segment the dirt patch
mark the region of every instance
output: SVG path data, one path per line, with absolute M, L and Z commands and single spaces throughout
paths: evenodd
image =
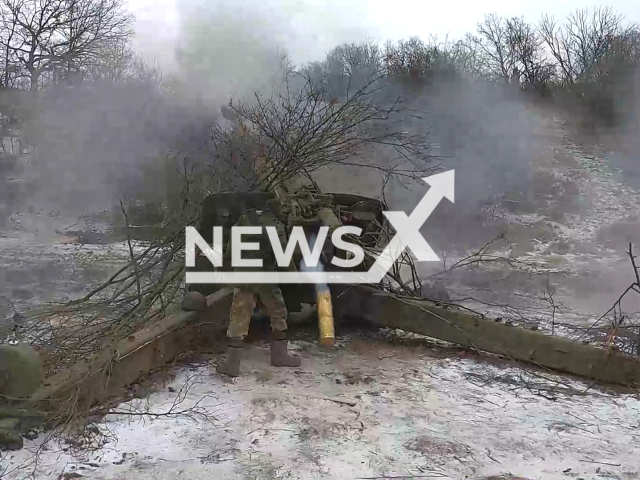
M 502 227 L 502 232 L 507 240 L 518 245 L 529 245 L 535 240 L 543 242 L 550 242 L 557 238 L 557 232 L 553 225 L 548 222 L 543 221 L 539 221 L 528 225 L 517 223 L 505 223 Z
M 509 475 L 501 475 L 499 476 L 495 476 L 485 477 L 473 479 L 474 480 L 533 480 L 523 477 L 521 477 Z
M 409 360 L 415 359 L 426 352 L 421 352 L 407 345 L 392 345 L 380 340 L 370 340 L 355 337 L 349 342 L 347 349 L 356 354 L 361 355 L 366 358 L 378 359 L 392 357 L 396 359 Z
M 473 455 L 471 448 L 466 445 L 443 440 L 426 435 L 421 435 L 405 443 L 404 447 L 409 450 L 420 454 L 431 460 L 432 462 L 445 463 L 444 458 L 457 458 L 461 459 L 465 457 Z
M 596 235 L 596 239 L 597 243 L 606 247 L 619 250 L 620 249 L 626 249 L 629 243 L 637 244 L 640 240 L 640 219 L 628 219 L 630 220 L 616 222 L 609 225 L 605 225 L 600 228 Z

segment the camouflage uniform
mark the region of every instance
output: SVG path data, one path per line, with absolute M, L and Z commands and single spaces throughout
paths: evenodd
M 234 288 L 234 295 L 230 315 L 230 323 L 228 329 L 227 334 L 230 339 L 244 339 L 248 332 L 251 317 L 257 305 L 258 301 L 264 306 L 267 314 L 270 318 L 271 327 L 274 332 L 281 332 L 287 330 L 286 318 L 288 313 L 280 287 L 269 288 L 268 286 L 257 288 L 247 288 L 246 286 L 242 288 Z
M 248 332 L 252 315 L 258 302 L 264 307 L 270 319 L 273 335 L 271 354 L 271 363 L 275 366 L 300 366 L 300 359 L 287 355 L 287 324 L 286 320 L 288 313 L 281 289 L 278 285 L 260 284 L 243 284 L 241 285 L 230 285 L 235 287 L 233 300 L 230 313 L 230 322 L 227 332 L 230 350 L 227 362 L 218 365 L 218 372 L 233 376 L 238 376 L 241 351 L 246 336 Z M 275 227 L 283 249 L 286 244 L 286 233 L 284 225 L 269 211 L 253 209 L 245 212 L 234 226 L 259 226 L 264 227 L 271 226 Z M 278 267 L 265 229 L 259 237 L 260 249 L 243 252 L 243 259 L 263 259 L 263 267 L 233 267 L 234 271 L 276 271 Z M 231 255 L 231 237 L 224 253 L 228 260 Z M 293 269 L 293 258 L 289 268 Z

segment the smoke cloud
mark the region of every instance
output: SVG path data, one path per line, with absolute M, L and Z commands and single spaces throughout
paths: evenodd
M 136 189 L 145 174 L 147 165 L 179 145 L 184 154 L 211 155 L 208 127 L 220 118 L 220 107 L 232 98 L 245 97 L 256 91 L 268 91 L 282 72 L 284 54 L 288 52 L 295 63 L 323 57 L 328 49 L 340 42 L 365 40 L 372 32 L 343 14 L 342 9 L 328 3 L 319 7 L 309 2 L 281 2 L 278 7 L 256 1 L 236 3 L 198 0 L 178 0 L 172 5 L 165 1 L 151 13 L 151 5 L 138 7 L 138 35 L 135 43 L 147 61 L 159 65 L 173 90 L 172 95 L 163 95 L 153 77 L 145 82 L 100 83 L 89 88 L 53 89 L 43 94 L 40 118 L 34 128 L 39 147 L 28 173 L 42 181 L 33 184 L 31 202 L 77 214 L 109 206 Z

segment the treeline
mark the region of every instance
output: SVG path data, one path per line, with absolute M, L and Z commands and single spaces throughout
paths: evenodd
M 1 145 L 5 162 L 33 147 L 32 136 L 27 127 L 31 120 L 38 91 L 51 86 L 69 86 L 106 79 L 115 81 L 152 74 L 150 70 L 136 55 L 131 47 L 133 16 L 126 10 L 123 0 L 0 0 L 0 133 L 4 141 Z
M 70 87 L 102 81 L 118 82 L 128 80 L 158 80 L 161 76 L 159 70 L 146 62 L 136 54 L 132 47 L 134 17 L 127 10 L 125 0 L 0 0 L 0 112 L 2 116 L 2 131 L 5 136 L 10 134 L 9 130 L 22 128 L 30 115 L 38 91 L 51 87 Z
M 46 84 L 65 82 L 70 85 L 79 81 L 88 81 L 104 78 L 119 80 L 129 73 L 134 57 L 130 44 L 133 34 L 132 26 L 133 16 L 127 12 L 123 0 L 0 0 L 0 44 L 3 52 L 1 87 L 35 90 Z
M 93 157 L 77 147 L 84 144 L 91 145 L 85 137 L 71 146 L 74 133 L 91 119 L 64 126 L 65 112 L 82 100 L 82 95 L 74 92 L 77 86 L 116 82 L 157 80 L 161 73 L 138 57 L 132 47 L 134 18 L 127 9 L 125 0 L 0 0 L 0 223 L 28 192 L 38 188 L 28 184 L 23 173 L 26 163 L 49 163 L 53 172 L 59 159 L 83 154 L 85 162 Z M 47 104 L 50 118 L 41 118 L 43 102 Z M 100 147 L 94 145 L 93 152 L 100 152 Z M 98 137 L 94 132 L 86 137 Z M 75 103 L 68 100 L 70 96 L 74 97 Z M 98 133 L 106 128 L 100 126 Z M 42 95 L 46 91 L 52 95 Z
M 176 91 L 182 84 L 175 78 L 190 77 L 189 65 L 200 67 L 208 49 L 195 41 L 191 51 L 175 51 L 179 73 L 174 79 L 141 59 L 132 48 L 134 19 L 123 0 L 0 0 L 0 180 L 19 176 L 16 170 L 19 158 L 52 165 L 52 170 L 80 171 L 90 158 L 100 172 L 107 167 L 119 171 L 145 157 L 156 158 L 162 151 L 175 149 L 206 157 L 212 146 L 200 147 L 194 144 L 210 142 L 210 111 L 195 112 L 192 106 L 178 109 L 173 97 L 159 95 L 161 91 Z M 388 76 L 425 92 L 434 74 L 458 79 L 471 78 L 529 92 L 587 110 L 584 117 L 613 124 L 625 122 L 639 110 L 640 29 L 610 8 L 579 9 L 560 21 L 544 14 L 535 25 L 520 18 L 503 18 L 491 13 L 478 24 L 476 31 L 456 40 L 412 39 L 383 43 L 342 44 L 331 50 L 323 61 L 297 66 L 278 54 L 273 57 L 285 71 L 303 73 L 331 97 L 342 98 L 375 75 Z M 110 114 L 100 118 L 92 113 L 97 105 Z M 8 185 L 0 185 L 0 191 L 9 192 Z M 11 203 L 2 194 L 0 203 Z M 39 155 L 23 155 L 39 149 Z M 83 88 L 101 83 L 101 88 Z M 147 88 L 150 83 L 163 89 Z M 215 77 L 216 71 L 203 73 Z
M 636 85 L 640 58 L 640 29 L 607 6 L 591 9 L 579 9 L 559 21 L 545 14 L 535 25 L 520 18 L 504 18 L 490 13 L 477 25 L 477 30 L 456 41 L 414 38 L 379 45 L 371 43 L 340 45 L 328 53 L 325 60 L 300 67 L 301 71 L 326 84 L 330 90 L 341 90 L 353 75 L 376 72 L 420 78 L 432 71 L 450 72 L 517 86 L 525 90 L 533 90 L 547 96 L 568 92 L 599 113 L 614 121 L 618 110 L 616 99 L 636 91 L 626 91 Z M 50 85 L 89 83 L 101 80 L 118 81 L 140 77 L 159 77 L 159 72 L 138 59 L 131 47 L 133 16 L 127 11 L 124 0 L 0 0 L 0 87 L 4 90 L 37 90 Z M 2 98 L 1 104 L 13 103 Z
M 419 80 L 435 72 L 465 77 L 478 78 L 559 99 L 566 105 L 584 106 L 594 119 L 612 124 L 626 119 L 633 114 L 639 100 L 640 30 L 637 25 L 628 22 L 611 8 L 599 7 L 592 9 L 578 9 L 560 21 L 544 14 L 536 24 L 526 22 L 521 18 L 505 18 L 489 13 L 477 27 L 477 31 L 457 41 L 415 38 L 380 45 L 372 43 L 341 45 L 329 52 L 325 60 L 304 66 L 302 71 L 329 86 L 344 87 L 339 77 L 350 77 L 358 72 L 365 74 L 376 72 L 388 75 L 400 75 Z

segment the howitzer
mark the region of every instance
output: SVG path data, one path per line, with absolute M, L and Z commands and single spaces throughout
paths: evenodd
M 287 182 L 280 182 L 269 174 L 272 166 L 265 155 L 257 155 L 255 162 L 255 168 L 259 184 L 264 185 L 272 185 L 272 190 L 274 194 L 279 215 L 286 218 L 286 224 L 289 235 L 294 227 L 304 227 L 307 240 L 311 238 L 316 239 L 315 233 L 320 226 L 329 227 L 328 234 L 329 239 L 335 229 L 343 225 L 333 210 L 333 196 L 322 194 L 316 185 L 300 176 L 295 177 Z M 325 346 L 332 346 L 335 342 L 335 330 L 330 288 L 326 285 L 315 285 L 317 311 L 318 315 L 320 343 Z M 223 115 L 234 122 L 242 135 L 247 134 L 247 129 L 239 117 L 233 115 L 233 111 L 224 107 L 222 111 Z M 327 252 L 332 256 L 336 254 L 333 247 L 329 253 L 323 247 L 322 264 L 327 264 Z M 300 260 L 301 254 L 298 246 L 294 255 Z M 305 266 L 298 264 L 298 268 Z
M 228 245 L 230 229 L 246 209 L 254 208 L 259 209 L 270 203 L 275 207 L 275 213 L 287 227 L 288 235 L 295 226 L 303 227 L 308 240 L 317 234 L 317 230 L 322 226 L 329 227 L 328 239 L 336 228 L 344 225 L 360 227 L 363 233 L 358 240 L 365 246 L 376 246 L 379 238 L 379 230 L 385 222 L 383 214 L 384 206 L 379 200 L 348 194 L 325 194 L 311 181 L 301 175 L 296 176 L 284 182 L 280 182 L 268 173 L 270 164 L 266 156 L 258 155 L 255 161 L 255 171 L 263 191 L 211 195 L 204 200 L 200 224 L 197 228 L 200 234 L 210 245 L 213 241 L 212 230 L 214 226 L 223 226 L 223 244 Z M 284 284 L 281 287 L 289 312 L 301 312 L 303 303 L 317 305 L 321 344 L 332 344 L 334 340 L 334 324 L 331 293 L 327 286 Z M 329 262 L 333 256 L 346 259 L 349 252 L 338 250 L 329 240 L 323 247 L 323 266 L 326 271 L 343 270 Z M 230 108 L 223 107 L 223 115 L 235 124 L 241 135 L 249 131 Z M 190 284 L 187 289 L 208 295 L 220 289 L 224 285 Z M 198 256 L 195 267 L 186 270 L 205 271 L 214 269 L 205 257 Z M 301 269 L 299 247 L 294 255 L 297 269 Z M 365 263 L 350 270 L 360 270 L 366 267 Z
M 323 194 L 310 182 L 304 184 L 299 180 L 295 179 L 285 184 L 277 184 L 274 188 L 274 192 L 278 201 L 279 213 L 287 219 L 287 226 L 290 234 L 292 228 L 297 226 L 305 228 L 308 241 L 310 237 L 317 238 L 313 232 L 321 226 L 329 227 L 328 239 L 336 228 L 342 226 L 342 222 L 338 218 L 333 209 L 333 196 Z M 315 286 L 319 331 L 319 341 L 323 346 L 332 347 L 335 342 L 335 332 L 333 311 L 331 299 L 331 292 L 327 284 Z M 321 260 L 324 269 L 328 263 L 326 248 L 323 249 Z M 336 254 L 335 248 L 331 248 L 330 255 L 332 256 Z M 302 256 L 298 250 L 297 257 Z

